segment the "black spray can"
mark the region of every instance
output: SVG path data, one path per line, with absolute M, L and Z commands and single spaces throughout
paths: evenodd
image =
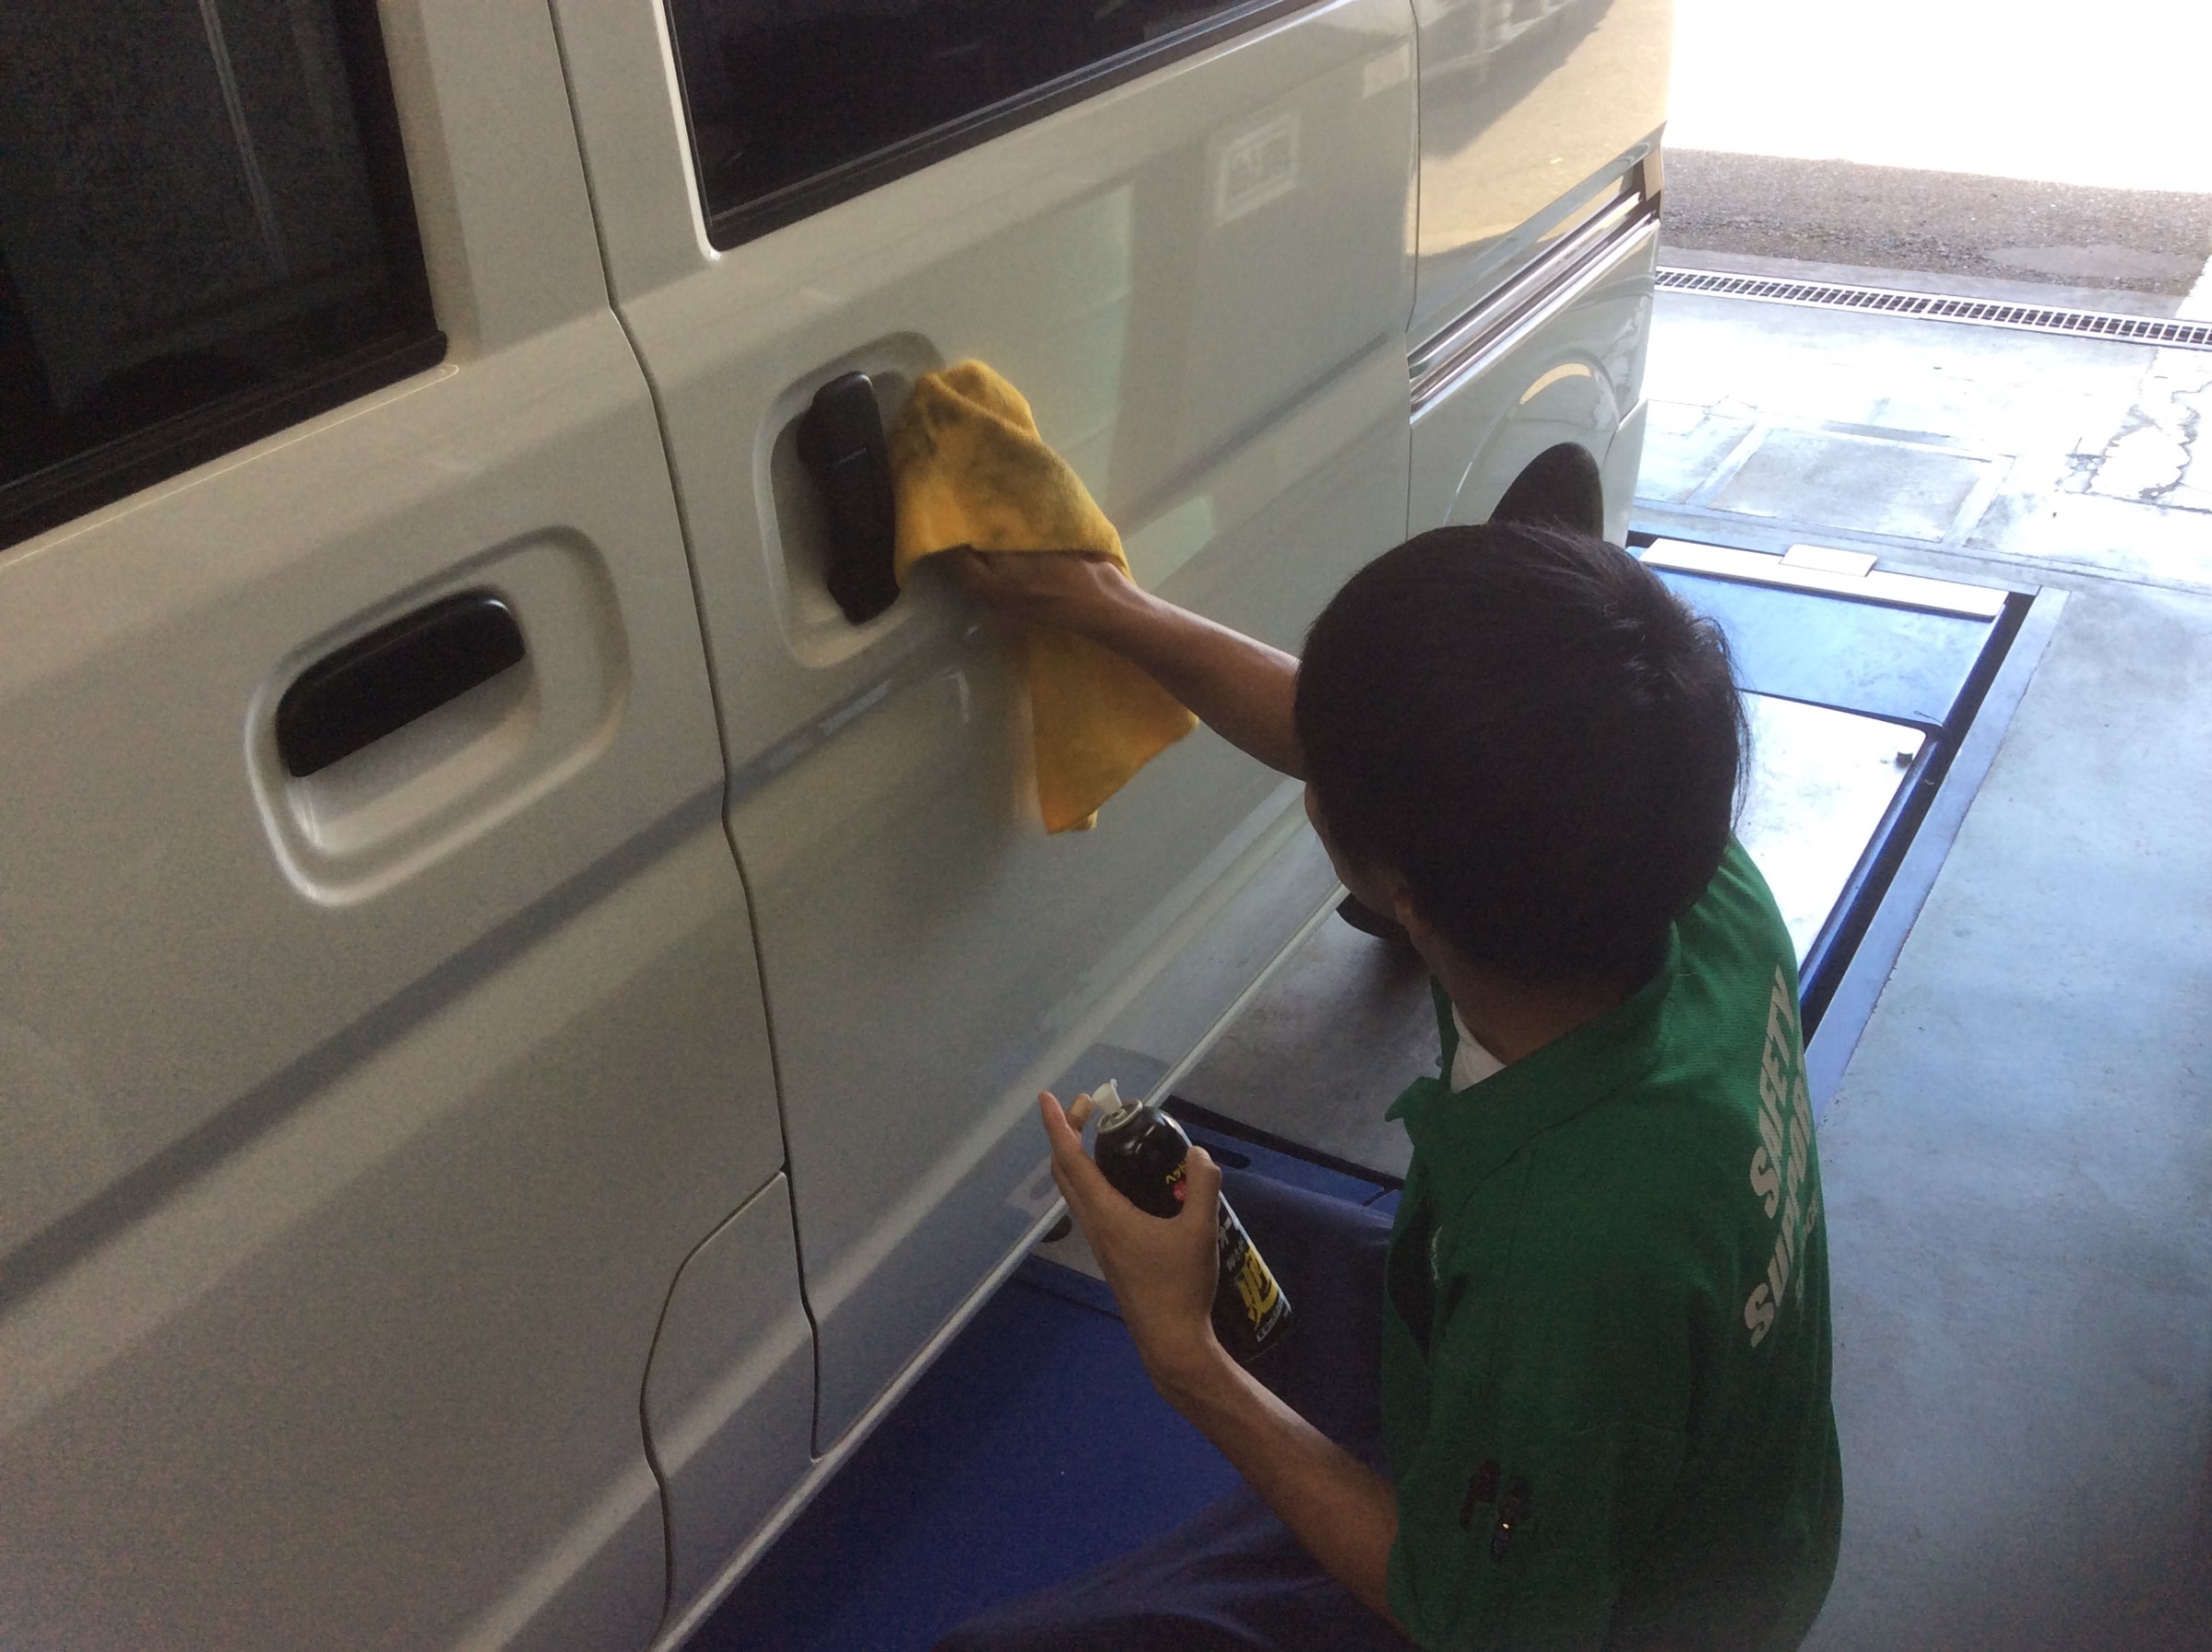
M 1158 1107 L 1124 1101 L 1110 1080 L 1092 1095 L 1097 1131 L 1094 1157 L 1108 1182 L 1140 1209 L 1155 1216 L 1172 1218 L 1181 1210 L 1189 1140 L 1180 1127 Z M 1235 1359 L 1247 1363 L 1288 1330 L 1291 1312 L 1289 1302 L 1225 1198 L 1220 1198 L 1216 1213 L 1218 1279 L 1210 1318 L 1218 1339 Z

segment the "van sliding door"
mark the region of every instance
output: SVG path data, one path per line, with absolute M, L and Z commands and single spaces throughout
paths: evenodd
M 1181 945 L 1177 922 L 1255 863 L 1251 851 L 1298 806 L 1296 789 L 1201 730 L 1151 764 L 1087 832 L 1048 838 L 1036 814 L 1014 637 L 980 618 L 927 568 L 882 616 L 854 625 L 826 591 L 820 525 L 795 453 L 794 421 L 832 375 L 869 373 L 888 417 L 917 373 L 971 356 L 1004 373 L 1121 529 L 1140 583 L 1288 647 L 1346 575 L 1404 534 L 1414 118 L 1410 12 L 1402 0 L 1069 7 L 975 1 L 788 8 L 728 0 L 675 0 L 659 23 L 647 8 L 556 0 L 614 296 L 651 381 L 682 506 L 731 779 L 726 820 L 750 889 L 774 1031 L 807 1296 L 820 1335 L 817 1451 L 828 1451 L 1035 1228 L 1053 1199 L 1034 1095 L 1117 1075 L 1100 1033 Z M 1227 1001 L 1244 982 L 1215 978 L 1198 989 Z

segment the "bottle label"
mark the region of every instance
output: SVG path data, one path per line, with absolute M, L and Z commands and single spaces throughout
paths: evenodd
M 1210 1315 L 1217 1337 L 1234 1358 L 1249 1361 L 1285 1331 L 1292 1310 L 1289 1302 L 1225 1199 L 1217 1199 L 1216 1226 L 1218 1278 Z M 1106 1180 L 1133 1203 L 1154 1216 L 1172 1218 L 1186 1206 L 1190 1187 L 1186 1165 L 1188 1138 L 1169 1116 L 1151 1107 L 1139 1109 L 1110 1130 L 1101 1129 L 1093 1154 Z
M 1279 1288 L 1255 1251 L 1247 1249 L 1243 1265 L 1236 1276 L 1236 1285 L 1248 1317 L 1255 1329 L 1261 1325 L 1266 1314 L 1279 1296 Z
M 1224 1206 L 1220 1213 L 1217 1223 L 1219 1266 L 1223 1279 L 1232 1284 L 1239 1302 L 1254 1332 L 1262 1334 L 1281 1296 L 1279 1286 L 1235 1218 Z

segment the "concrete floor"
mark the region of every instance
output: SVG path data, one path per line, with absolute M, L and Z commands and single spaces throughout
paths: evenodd
M 1828 0 L 1676 0 L 1668 142 L 1671 147 L 2054 182 L 2104 189 L 2212 193 L 2212 148 L 2203 142 L 2203 65 L 2212 59 L 2212 8 L 2191 0 L 1859 0 L 1843 9 Z
M 1720 153 L 1672 145 L 1666 155 L 1666 260 L 1683 250 L 1714 251 L 1932 272 L 1945 293 L 1958 293 L 1957 275 L 2176 296 L 2189 293 L 2212 248 L 2212 194 L 2080 187 L 1904 166 L 1871 166 L 1840 160 Z
M 2202 142 L 2202 64 L 2212 56 L 2212 8 L 2199 0 L 2105 0 L 2092 9 L 2074 0 L 1676 0 L 1667 169 L 1668 247 L 1686 248 L 2181 295 L 2212 247 L 2212 146 Z
M 1767 549 L 1805 539 L 1876 550 L 1888 565 L 2064 588 L 2070 594 L 2047 652 L 1819 1127 L 1833 1266 L 1837 1405 L 1848 1488 L 1843 1558 L 1812 1649 L 1931 1648 L 2212 1648 L 2212 465 L 2197 438 L 2212 392 L 2212 355 L 1668 293 L 1662 295 L 1646 389 L 1655 401 L 1640 524 Z M 1407 1079 L 1434 1066 L 1436 1038 L 1422 976 L 1375 941 L 1327 924 L 1179 1089 L 1213 1108 L 1385 1169 L 1404 1164 L 1404 1137 L 1379 1114 Z M 1857 485 L 1826 488 L 1823 457 L 1849 459 Z

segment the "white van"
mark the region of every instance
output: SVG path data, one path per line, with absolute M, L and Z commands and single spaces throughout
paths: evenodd
M 1031 1098 L 1041 1086 L 1167 1084 L 1337 892 L 1290 786 L 1201 732 L 1153 762 L 1086 832 L 1047 837 L 1037 820 L 1009 639 L 929 574 L 877 618 L 848 622 L 793 427 L 822 384 L 860 370 L 888 412 L 915 372 L 972 355 L 1008 375 L 1118 525 L 1140 582 L 1289 648 L 1350 569 L 1418 529 L 1507 511 L 1622 532 L 1640 449 L 1669 0 L 78 0 L 0 13 L 0 1646 L 37 1649 L 674 1646 L 1056 1216 Z

